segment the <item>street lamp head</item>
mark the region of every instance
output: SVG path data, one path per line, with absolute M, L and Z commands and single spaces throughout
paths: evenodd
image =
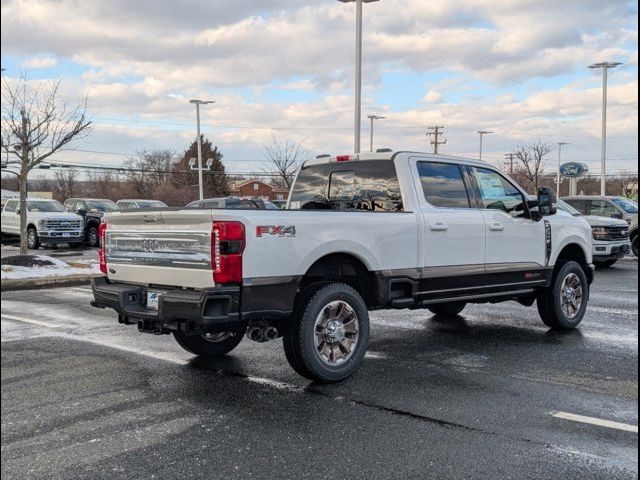
M 354 3 L 359 0 L 338 0 L 339 2 L 344 3 Z M 363 4 L 364 3 L 371 3 L 379 1 L 380 0 L 361 0 Z
M 192 99 L 188 102 L 192 104 L 202 105 L 215 103 L 215 101 L 207 100 Z
M 371 114 L 373 115 L 368 115 L 367 118 L 373 120 L 378 120 L 388 118 L 384 116 L 377 115 Z
M 588 68 L 592 69 L 603 68 L 607 68 L 607 69 L 611 68 L 615 68 L 624 64 L 621 62 L 599 62 L 588 66 Z
M 494 133 L 493 131 L 489 131 L 480 130 L 480 131 L 476 132 L 481 135 L 490 134 Z
M 571 144 L 567 142 L 558 142 L 559 147 L 560 146 L 569 145 Z

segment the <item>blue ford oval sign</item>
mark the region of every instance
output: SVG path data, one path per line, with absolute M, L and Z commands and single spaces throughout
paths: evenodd
M 576 178 L 581 177 L 587 174 L 589 170 L 588 166 L 582 163 L 576 162 L 568 162 L 560 165 L 560 173 L 564 176 L 570 178 Z

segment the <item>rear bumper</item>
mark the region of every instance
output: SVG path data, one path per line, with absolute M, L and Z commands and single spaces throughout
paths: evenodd
M 237 286 L 216 288 L 204 290 L 163 289 L 157 288 L 160 293 L 157 310 L 146 308 L 147 288 L 139 285 L 120 283 L 112 283 L 105 277 L 92 278 L 92 287 L 94 299 L 91 303 L 94 307 L 114 309 L 118 314 L 120 323 L 129 324 L 136 324 L 141 332 L 157 334 L 165 334 L 173 332 L 181 332 L 191 335 L 219 332 L 240 327 L 243 322 L 240 312 L 241 287 Z

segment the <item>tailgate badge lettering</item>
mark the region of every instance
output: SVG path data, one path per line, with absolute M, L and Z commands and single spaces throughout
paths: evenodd
M 256 236 L 260 238 L 266 235 L 281 237 L 295 237 L 296 233 L 296 227 L 292 225 L 287 226 L 281 225 L 262 225 L 256 227 Z

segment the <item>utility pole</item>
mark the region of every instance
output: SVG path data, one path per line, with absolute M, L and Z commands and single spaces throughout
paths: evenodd
M 617 62 L 601 62 L 590 65 L 588 68 L 593 69 L 602 68 L 603 72 L 602 109 L 602 128 L 601 151 L 601 194 L 602 196 L 606 195 L 606 146 L 607 138 L 606 140 L 607 130 L 606 126 L 607 118 L 607 93 L 608 73 L 608 69 L 619 67 L 623 63 Z
M 360 153 L 361 149 L 361 115 L 362 69 L 362 54 L 363 32 L 363 3 L 370 3 L 380 1 L 378 0 L 337 0 L 343 3 L 356 3 L 356 63 L 355 68 L 355 100 L 354 153 Z
M 561 184 L 561 169 L 562 159 L 561 161 L 562 147 L 565 145 L 569 145 L 569 143 L 565 142 L 558 142 L 558 157 L 557 178 L 557 192 L 559 196 Z
M 486 131 L 482 130 L 477 132 L 478 133 L 480 137 L 479 146 L 479 160 L 482 160 L 483 152 L 483 139 L 484 135 L 490 134 L 494 132 L 490 131 Z
M 198 171 L 199 195 L 199 199 L 203 200 L 204 196 L 203 179 L 202 150 L 202 143 L 200 123 L 200 105 L 203 105 L 215 103 L 214 101 L 207 101 L 195 99 L 191 99 L 190 103 L 196 105 L 197 131 L 197 149 Z
M 509 162 L 509 174 L 512 176 L 514 172 L 514 153 L 507 153 L 509 154 L 505 154 L 505 158 L 507 158 Z
M 444 135 L 443 131 L 445 126 L 432 126 L 428 127 L 429 132 L 426 133 L 427 138 L 434 137 L 429 143 L 433 146 L 433 153 L 438 156 L 439 153 L 439 146 L 447 143 L 446 139 L 440 141 L 439 138 Z

